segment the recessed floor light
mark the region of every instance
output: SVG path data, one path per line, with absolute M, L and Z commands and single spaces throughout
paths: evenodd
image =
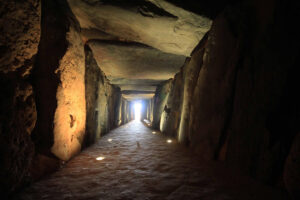
M 172 141 L 173 140 L 169 139 L 168 138 L 167 143 L 172 143 Z
M 154 132 L 153 130 L 152 134 L 156 134 L 155 130 Z
M 104 160 L 106 158 L 101 156 L 99 157 L 97 157 L 96 160 L 101 161 L 99 160 Z
M 113 140 L 110 138 L 106 141 L 111 142 Z

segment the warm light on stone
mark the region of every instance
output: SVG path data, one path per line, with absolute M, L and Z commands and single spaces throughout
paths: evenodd
M 153 130 L 152 134 L 156 134 L 155 130 L 154 132 Z
M 110 138 L 106 141 L 111 142 L 113 140 Z
M 101 157 L 97 157 L 96 160 L 100 161 L 105 159 L 105 157 L 99 156 Z
M 68 40 L 70 44 L 72 44 L 60 62 L 59 69 L 57 70 L 60 74 L 60 83 L 57 88 L 56 97 L 57 105 L 54 117 L 54 143 L 51 149 L 53 154 L 62 160 L 66 161 L 75 155 L 80 152 L 82 143 L 85 133 L 86 111 L 85 88 L 85 58 L 83 45 L 77 32 L 72 29 L 70 29 Z
M 172 143 L 172 141 L 173 140 L 169 139 L 168 138 L 167 143 Z

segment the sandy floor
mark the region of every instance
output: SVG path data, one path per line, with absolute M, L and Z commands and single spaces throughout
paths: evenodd
M 66 164 L 61 170 L 53 174 L 47 178 L 34 184 L 22 192 L 17 199 L 35 199 L 39 200 L 43 199 L 60 200 L 65 199 L 104 200 L 108 199 L 121 200 L 126 200 L 137 199 L 142 200 L 155 199 L 160 200 L 164 199 L 171 200 L 190 200 L 194 199 L 201 200 L 225 200 L 234 199 L 243 200 L 250 199 L 255 200 L 262 199 L 266 200 L 271 199 L 285 199 L 282 194 L 239 174 L 233 170 L 225 167 L 222 163 L 216 162 L 209 163 L 203 162 L 195 155 L 186 148 L 178 144 L 173 140 L 171 144 L 166 142 L 167 138 L 158 133 L 152 134 L 152 130 L 146 127 L 140 122 L 133 121 L 112 131 L 103 137 L 93 146 L 85 150 L 79 155 Z M 95 160 L 99 157 L 106 157 L 102 160 Z M 112 142 L 107 140 L 112 138 Z

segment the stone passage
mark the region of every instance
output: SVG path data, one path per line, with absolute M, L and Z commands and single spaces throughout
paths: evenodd
M 166 137 L 157 132 L 155 133 L 149 128 L 139 121 L 133 121 L 112 131 L 100 139 L 96 144 L 85 150 L 79 155 L 71 160 L 60 170 L 46 178 L 34 184 L 16 196 L 15 199 L 44 199 L 59 200 L 66 199 L 103 200 L 107 199 L 124 200 L 138 199 L 142 200 L 155 199 L 159 200 L 164 199 L 192 200 L 193 199 L 202 200 L 256 199 L 285 199 L 284 195 L 280 192 L 262 185 L 249 178 L 241 176 L 237 171 L 226 167 L 220 163 L 208 163 L 201 160 L 189 150 L 174 141 L 168 144 Z

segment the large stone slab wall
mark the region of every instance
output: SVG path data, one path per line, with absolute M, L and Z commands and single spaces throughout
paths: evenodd
M 65 1 L 46 1 L 42 3 L 42 29 L 41 40 L 37 57 L 37 62 L 34 71 L 34 81 L 36 93 L 38 116 L 37 126 L 34 133 L 34 137 L 38 152 L 49 155 L 53 154 L 60 159 L 65 161 L 69 159 L 80 151 L 85 131 L 86 106 L 85 103 L 85 84 L 84 80 L 85 68 L 85 62 L 84 47 L 79 34 L 80 30 L 76 20 Z
M 32 73 L 40 39 L 41 3 L 39 0 L 26 0 L 24 1 L 0 1 L 0 8 L 1 15 L 0 22 L 0 91 L 1 95 L 0 100 L 0 193 L 2 198 L 6 199 L 7 195 L 24 184 L 30 181 L 29 174 L 31 165 L 34 155 L 34 145 L 31 139 L 31 135 L 37 121 L 36 104 L 31 79 Z
M 87 123 L 85 140 L 87 146 L 93 143 L 103 135 L 107 133 L 112 129 L 122 123 L 118 121 L 119 115 L 122 115 L 121 108 L 120 109 L 121 101 L 121 93 L 119 88 L 110 84 L 109 81 L 99 67 L 90 48 L 86 45 L 85 49 L 86 59 L 86 71 L 85 75 L 86 91 L 86 106 L 87 112 L 86 123 Z
M 294 197 L 298 199 L 300 189 L 296 182 L 299 178 L 299 166 L 298 162 L 299 156 L 298 141 L 294 139 L 299 132 L 300 126 L 300 111 L 299 96 L 295 93 L 300 89 L 297 80 L 299 73 L 298 49 L 299 45 L 294 40 L 299 31 L 288 31 L 285 27 L 291 27 L 297 17 L 297 6 L 274 0 L 263 3 L 245 2 L 226 8 L 214 21 L 211 29 L 196 48 L 182 70 L 174 78 L 171 84 L 169 93 L 161 96 L 160 86 L 156 93 L 155 100 L 168 95 L 162 114 L 160 114 L 159 109 L 154 109 L 154 116 L 160 115 L 161 132 L 177 137 L 179 141 L 188 145 L 203 158 L 222 160 L 240 168 L 244 172 L 270 185 L 283 186 L 284 182 L 286 187 Z M 160 121 L 155 116 L 155 121 Z

